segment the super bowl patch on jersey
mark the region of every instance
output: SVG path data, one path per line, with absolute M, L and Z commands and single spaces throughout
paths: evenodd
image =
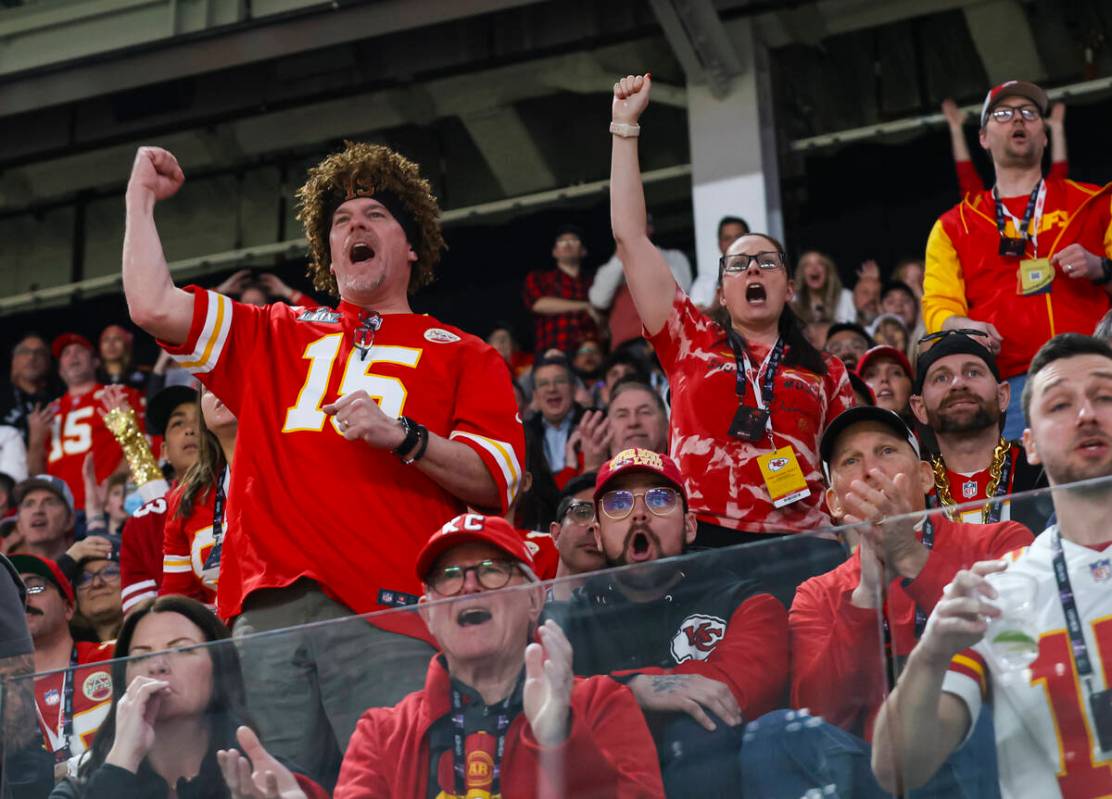
M 727 627 L 725 620 L 718 617 L 702 614 L 694 614 L 683 620 L 671 643 L 671 652 L 677 664 L 690 660 L 706 660 L 724 636 Z
M 454 343 L 462 340 L 459 336 L 446 330 L 438 328 L 430 328 L 425 331 L 424 338 L 428 341 L 435 343 Z

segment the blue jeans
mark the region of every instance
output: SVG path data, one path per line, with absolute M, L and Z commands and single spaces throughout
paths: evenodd
M 1008 440 L 1019 440 L 1026 426 L 1026 422 L 1022 407 L 1021 398 L 1022 392 L 1027 380 L 1027 375 L 1025 373 L 1008 379 L 1007 381 L 1011 388 L 1011 397 L 1007 412 L 1007 416 L 1003 432 L 1004 437 Z
M 646 718 L 657 749 L 666 796 L 670 799 L 737 799 L 740 795 L 739 754 L 743 727 L 730 727 L 711 712 L 706 711 L 717 727 L 715 731 L 708 731 L 687 714 L 667 713 L 647 713 Z
M 871 746 L 863 740 L 818 718 L 796 711 L 778 710 L 761 717 L 746 728 L 741 754 L 742 787 L 744 799 L 799 799 L 810 796 L 847 799 L 892 799 L 876 781 L 871 768 Z M 991 714 L 986 707 L 980 716 L 971 738 L 953 754 L 926 785 L 907 794 L 910 799 L 999 799 L 994 736 Z

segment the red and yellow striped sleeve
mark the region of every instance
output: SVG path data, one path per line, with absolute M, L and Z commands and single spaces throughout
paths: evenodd
M 966 299 L 964 280 L 957 252 L 940 219 L 935 222 L 928 239 L 925 260 L 924 291 L 922 301 L 922 308 L 924 323 L 928 332 L 935 332 L 941 329 L 943 323 L 951 316 L 968 316 L 968 305 Z
M 986 701 L 988 697 L 988 670 L 984 658 L 973 649 L 966 649 L 954 656 L 948 669 L 949 674 L 956 674 L 964 676 L 974 681 L 977 685 L 982 701 Z

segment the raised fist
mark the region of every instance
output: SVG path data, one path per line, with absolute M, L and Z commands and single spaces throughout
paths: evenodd
M 643 76 L 630 75 L 619 80 L 614 86 L 614 97 L 612 107 L 612 121 L 621 123 L 632 124 L 636 123 L 648 104 L 651 87 L 651 73 Z
M 127 189 L 128 198 L 138 198 L 149 199 L 157 202 L 171 197 L 179 190 L 185 179 L 184 174 L 173 154 L 164 149 L 156 147 L 140 147 L 137 151 Z

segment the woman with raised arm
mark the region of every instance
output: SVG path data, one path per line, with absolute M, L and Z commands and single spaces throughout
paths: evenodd
M 645 204 L 638 160 L 638 120 L 648 103 L 652 80 L 648 75 L 625 77 L 614 86 L 612 133 L 611 214 L 613 231 L 629 288 L 647 334 L 669 378 L 672 392 L 671 451 L 686 477 L 691 506 L 699 521 L 696 545 L 723 546 L 812 530 L 829 524 L 817 442 L 827 424 L 854 401 L 844 366 L 838 360 L 817 351 L 804 337 L 802 327 L 789 306 L 794 294 L 783 245 L 766 234 L 753 233 L 736 239 L 719 262 L 719 306 L 713 320 L 703 315 L 676 284 L 665 262 L 645 234 Z

